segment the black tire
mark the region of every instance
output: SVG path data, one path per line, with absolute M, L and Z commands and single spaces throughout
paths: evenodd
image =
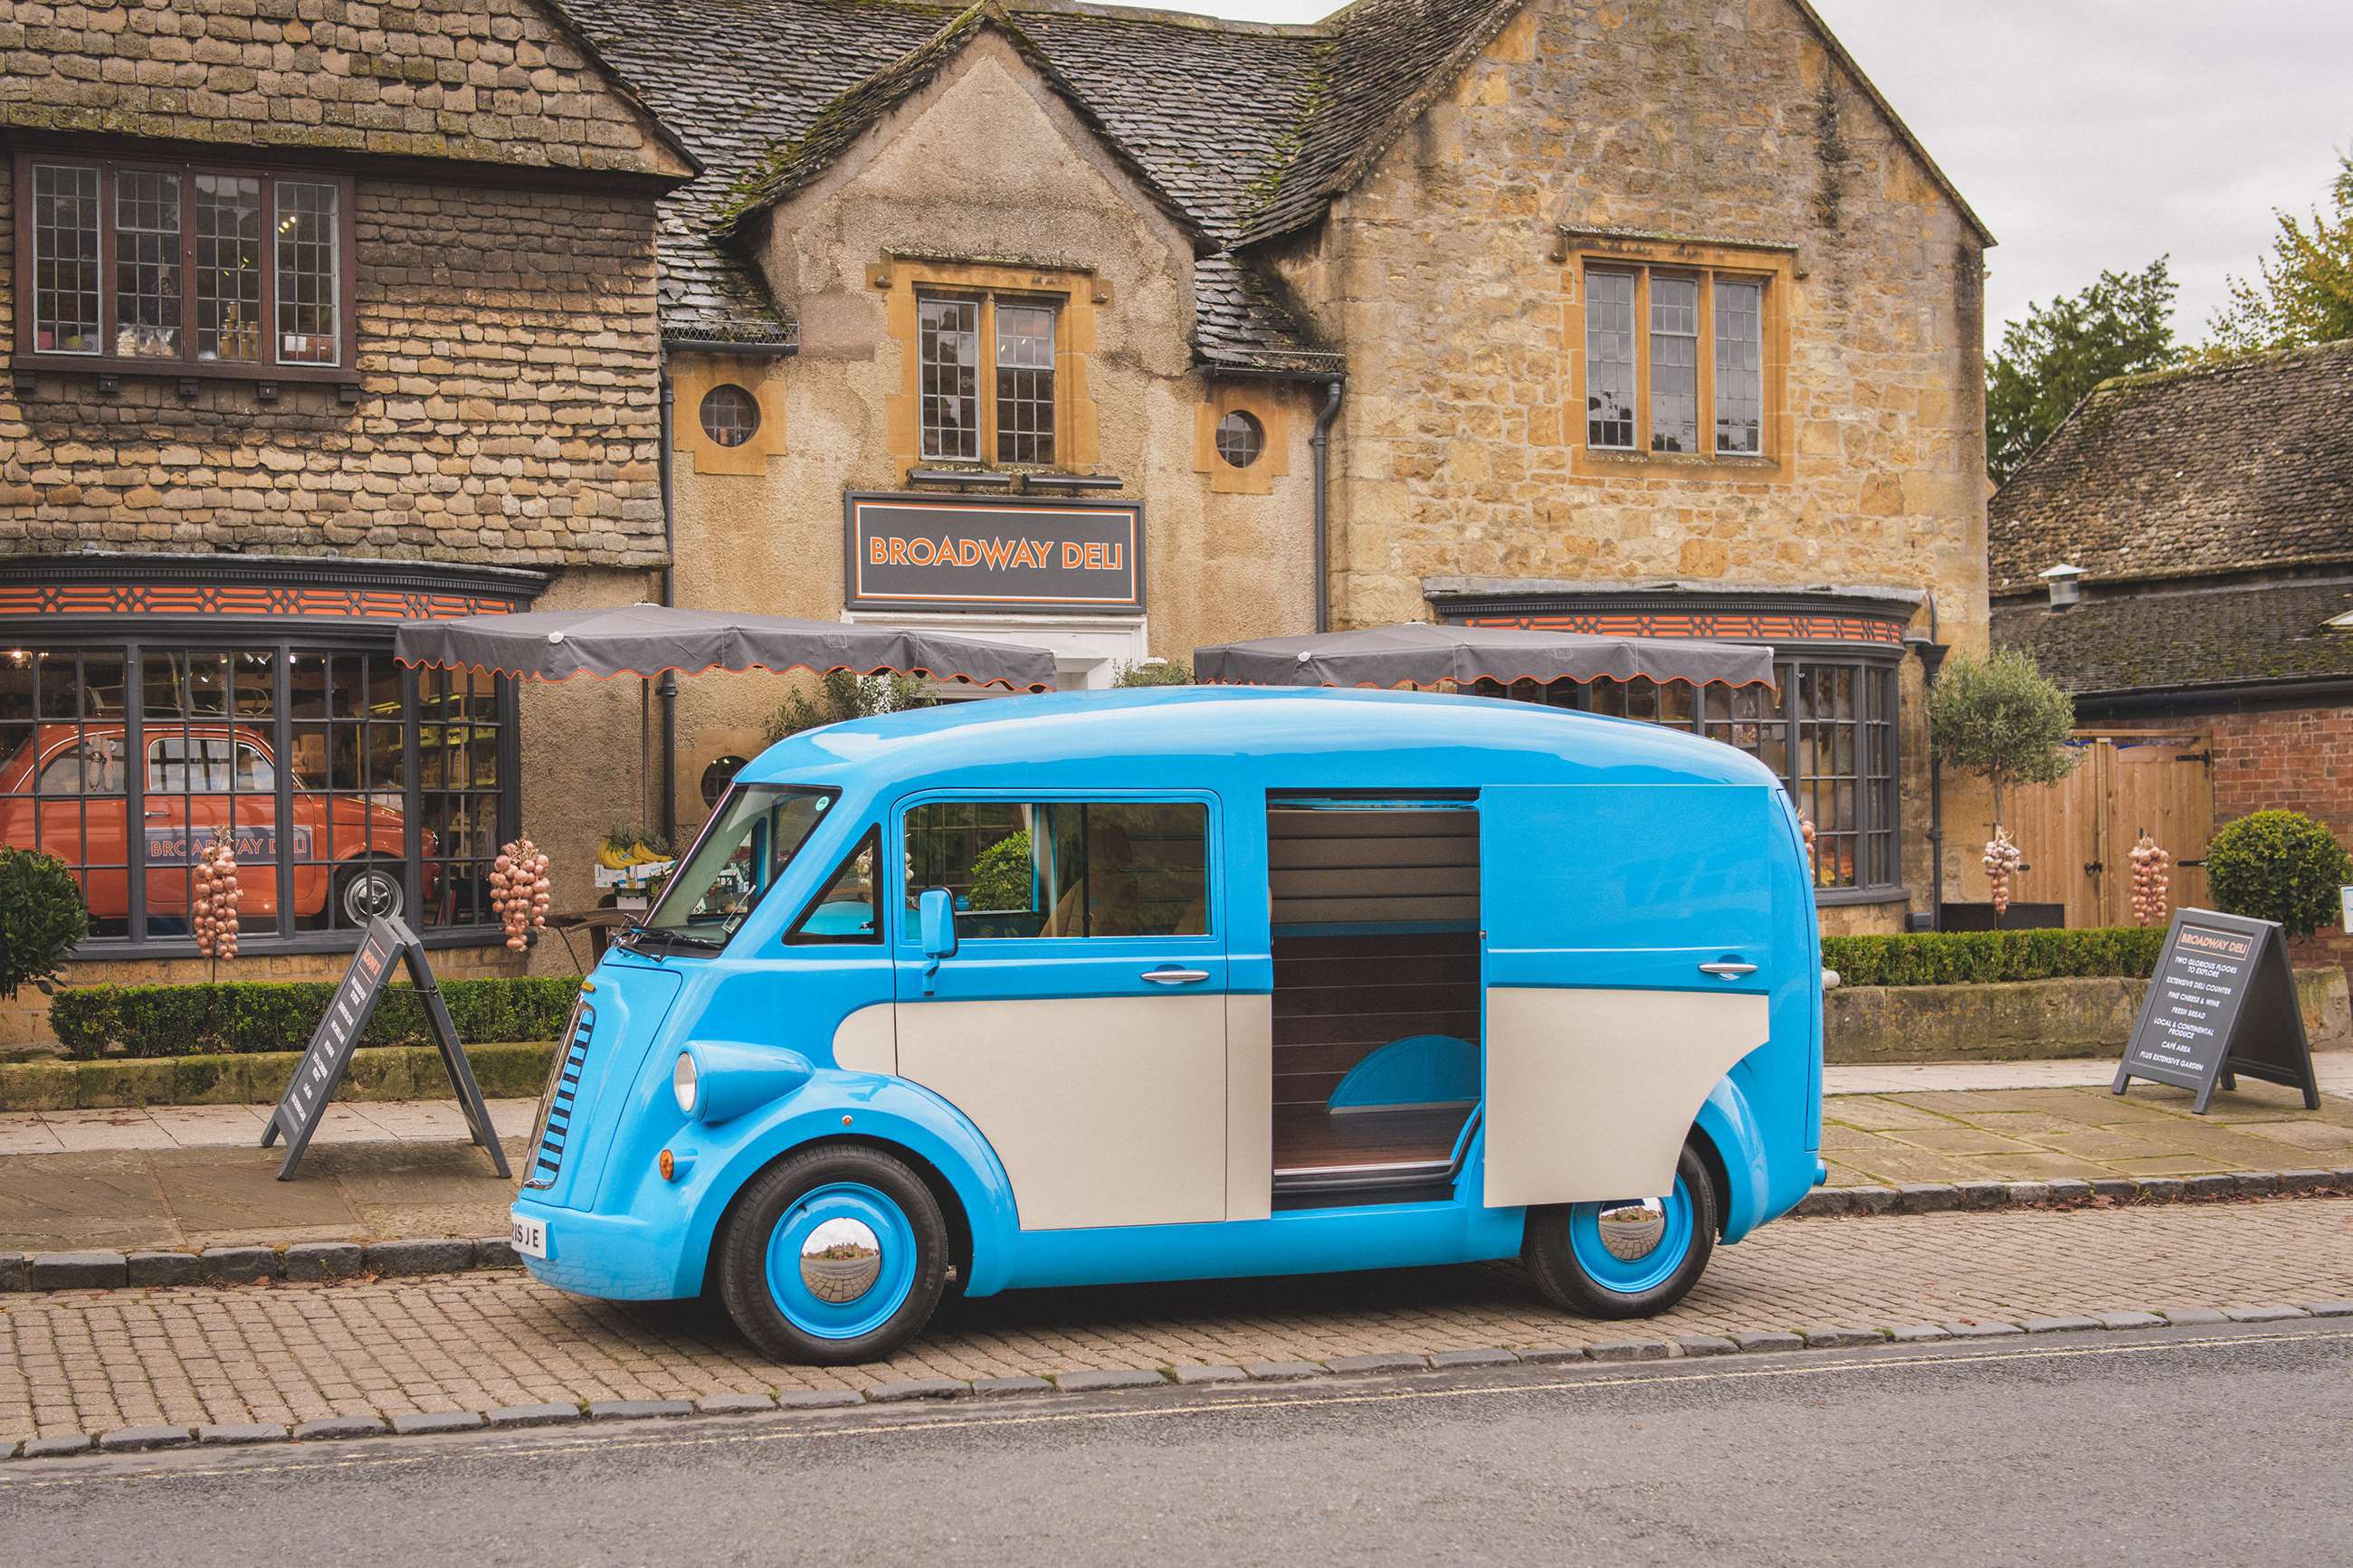
M 719 1296 L 737 1326 L 762 1352 L 780 1362 L 814 1365 L 858 1364 L 887 1359 L 925 1328 L 942 1295 L 950 1259 L 949 1230 L 931 1190 L 904 1163 L 880 1150 L 852 1143 L 818 1146 L 786 1156 L 756 1174 L 742 1192 L 719 1237 L 714 1264 Z M 797 1324 L 778 1301 L 768 1270 L 771 1242 L 780 1226 L 796 1217 L 805 1196 L 845 1187 L 867 1188 L 895 1205 L 905 1223 L 902 1237 L 913 1243 L 912 1270 L 903 1299 L 886 1320 L 851 1337 L 831 1337 Z
M 1689 1207 L 1690 1219 L 1680 1262 L 1665 1277 L 1629 1290 L 1597 1277 L 1580 1259 L 1570 1232 L 1577 1211 L 1603 1205 L 1558 1204 L 1528 1210 L 1523 1257 L 1529 1272 L 1545 1294 L 1564 1310 L 1595 1319 L 1624 1319 L 1654 1315 L 1673 1307 L 1692 1289 L 1708 1263 L 1721 1224 L 1719 1199 L 1704 1161 L 1690 1143 L 1684 1144 L 1677 1166 L 1678 1192 Z
M 332 918 L 338 925 L 353 929 L 364 928 L 375 914 L 397 919 L 405 912 L 406 883 L 400 862 L 368 858 L 336 872 L 332 891 Z

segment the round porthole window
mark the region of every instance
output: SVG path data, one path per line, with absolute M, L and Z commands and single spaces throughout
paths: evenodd
M 1258 418 L 1246 411 L 1234 410 L 1222 415 L 1216 427 L 1215 437 L 1216 448 L 1220 458 L 1236 468 L 1247 468 L 1256 462 L 1264 449 L 1265 438 L 1263 426 Z
M 706 392 L 700 405 L 700 419 L 704 432 L 713 443 L 725 448 L 744 445 L 757 430 L 761 420 L 757 402 L 744 387 L 733 384 L 722 384 Z
M 731 754 L 723 756 L 711 763 L 702 773 L 700 782 L 700 791 L 705 806 L 715 806 L 721 797 L 732 784 L 736 774 L 746 763 L 746 758 Z

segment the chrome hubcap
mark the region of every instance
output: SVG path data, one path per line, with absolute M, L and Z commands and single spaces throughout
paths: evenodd
M 802 1282 L 815 1298 L 836 1305 L 855 1301 L 871 1290 L 882 1269 L 882 1252 L 875 1230 L 860 1220 L 837 1216 L 814 1226 L 802 1245 L 799 1266 Z
M 1603 1245 L 1611 1255 L 1621 1261 L 1633 1262 L 1649 1256 L 1660 1244 L 1665 1229 L 1664 1205 L 1659 1200 L 1648 1198 L 1603 1208 L 1597 1216 L 1597 1228 Z

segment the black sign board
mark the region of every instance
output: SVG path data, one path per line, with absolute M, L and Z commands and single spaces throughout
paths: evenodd
M 2194 1090 L 2194 1112 L 2205 1113 L 2216 1089 L 2233 1089 L 2238 1073 L 2302 1089 L 2306 1110 L 2318 1110 L 2320 1101 L 2282 928 L 2278 923 L 2187 908 L 2176 913 L 2112 1088 L 2120 1096 L 2134 1077 Z
M 845 500 L 847 603 L 850 608 L 976 609 L 1057 613 L 1133 613 L 1144 609 L 1142 506 L 1133 501 L 1002 500 L 937 495 L 850 493 Z
M 270 1147 L 281 1133 L 288 1139 L 287 1154 L 277 1179 L 290 1180 L 388 984 L 404 961 L 475 1142 L 488 1152 L 500 1178 L 511 1173 L 486 1106 L 417 937 L 401 920 L 378 916 L 368 923 L 351 963 L 333 995 L 261 1138 L 261 1147 Z

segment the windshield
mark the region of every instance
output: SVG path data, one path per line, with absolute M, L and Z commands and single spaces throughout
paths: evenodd
M 762 784 L 739 784 L 733 789 L 714 813 L 681 868 L 672 876 L 643 927 L 651 938 L 714 948 L 722 947 L 781 874 L 832 804 L 834 791 Z

